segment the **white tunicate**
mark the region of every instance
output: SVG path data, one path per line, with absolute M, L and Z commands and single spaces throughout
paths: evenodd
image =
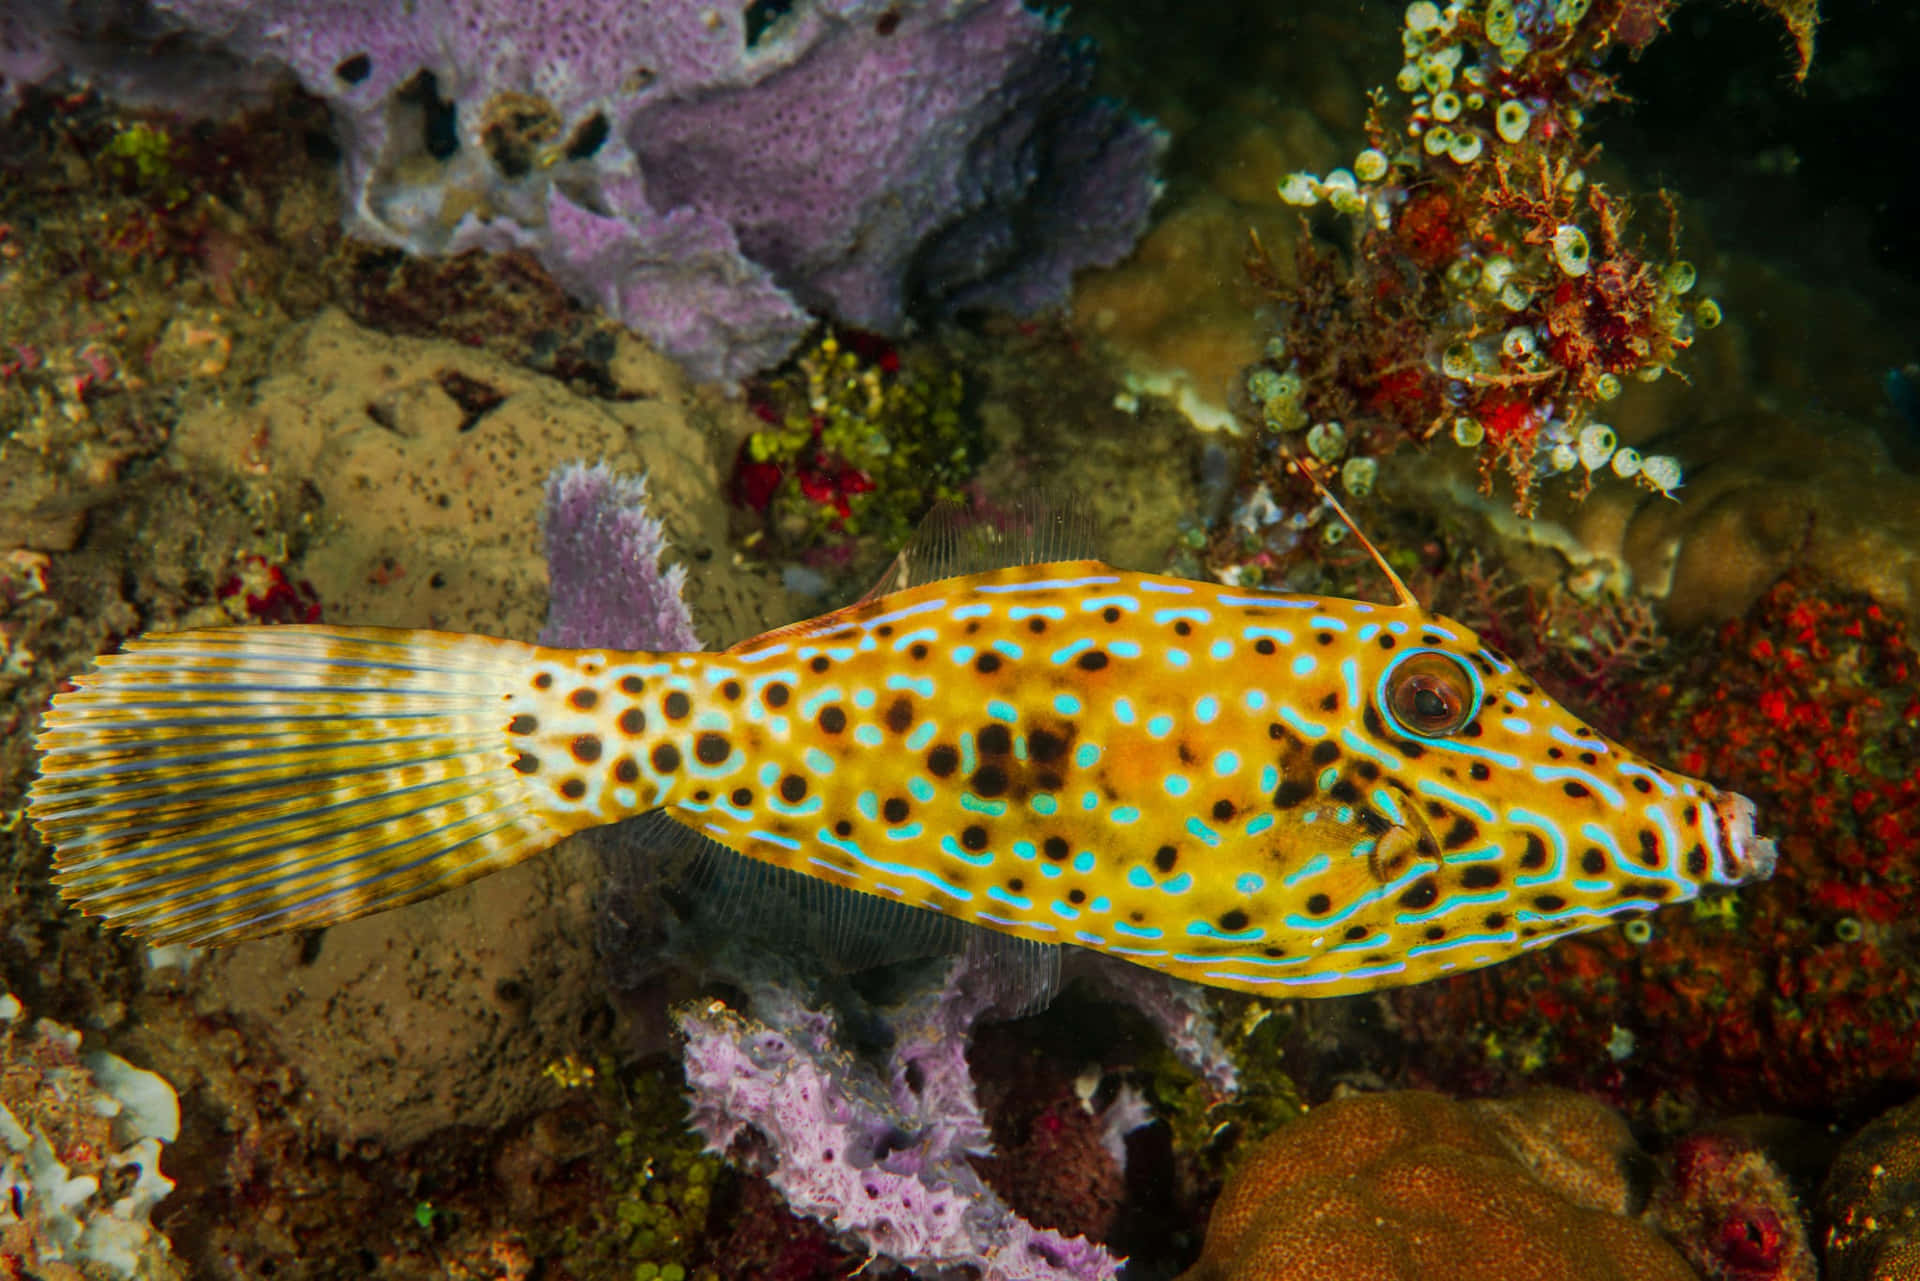
M 1467 130 L 1455 134 L 1448 148 L 1448 156 L 1458 164 L 1467 165 L 1474 163 L 1483 151 L 1483 140 L 1477 131 Z
M 1327 200 L 1330 207 L 1340 214 L 1348 216 L 1357 216 L 1365 211 L 1368 201 L 1356 191 L 1342 188 L 1331 188 L 1327 194 Z
M 1344 524 L 1336 522 L 1324 525 L 1321 536 L 1325 544 L 1331 546 L 1339 544 L 1347 537 L 1348 531 Z
M 1296 172 L 1288 175 L 1278 188 L 1279 197 L 1287 204 L 1299 207 L 1311 207 L 1319 202 L 1319 184 L 1316 176 L 1305 172 Z
M 1477 420 L 1469 416 L 1462 415 L 1455 418 L 1452 423 L 1451 434 L 1455 442 L 1462 447 L 1471 448 L 1479 446 L 1485 438 L 1484 426 Z
M 1432 60 L 1446 66 L 1450 71 L 1458 69 L 1464 54 L 1464 47 L 1457 43 L 1449 44 L 1434 52 L 1431 56 Z
M 1510 360 L 1521 362 L 1534 355 L 1537 349 L 1537 340 L 1534 330 L 1527 326 L 1515 326 L 1507 331 L 1503 336 L 1501 344 L 1502 353 Z
M 1464 292 L 1474 287 L 1479 280 L 1479 264 L 1473 257 L 1461 257 L 1453 260 L 1449 265 L 1446 272 L 1446 281 L 1450 288 L 1457 292 Z
M 1606 465 L 1613 455 L 1618 445 L 1617 436 L 1611 427 L 1602 423 L 1591 423 L 1580 431 L 1577 443 L 1581 464 L 1589 471 L 1596 470 Z
M 1426 32 L 1439 25 L 1441 18 L 1439 7 L 1430 0 L 1415 0 L 1405 10 L 1405 24 L 1408 30 L 1416 32 Z
M 1266 342 L 1263 349 L 1264 358 L 1270 361 L 1279 361 L 1284 359 L 1287 351 L 1286 341 L 1283 335 L 1276 334 L 1270 337 Z
M 1587 236 L 1581 228 L 1573 224 L 1563 224 L 1556 229 L 1552 241 L 1552 251 L 1556 263 L 1565 274 L 1572 277 L 1584 276 L 1590 268 L 1590 246 Z
M 1304 393 L 1304 382 L 1298 374 L 1290 370 L 1280 374 L 1275 399 L 1284 402 L 1297 402 Z
M 1646 455 L 1641 459 L 1639 472 L 1642 482 L 1652 489 L 1664 495 L 1669 495 L 1682 486 L 1682 469 L 1678 460 L 1669 455 Z
M 1620 381 L 1614 374 L 1603 372 L 1595 379 L 1594 390 L 1595 394 L 1601 401 L 1611 401 L 1618 396 L 1622 388 Z
M 1723 320 L 1723 313 L 1717 301 L 1711 298 L 1704 298 L 1697 305 L 1694 312 L 1694 319 L 1701 329 L 1706 330 L 1717 328 Z
M 1357 497 L 1365 496 L 1371 492 L 1377 478 L 1379 468 L 1376 460 L 1369 457 L 1353 457 L 1345 463 L 1341 472 L 1342 483 L 1349 493 Z
M 1697 280 L 1697 273 L 1693 264 L 1683 259 L 1669 264 L 1664 273 L 1666 287 L 1675 295 L 1684 295 L 1693 288 Z
M 1473 89 L 1480 90 L 1485 88 L 1487 84 L 1487 76 L 1484 67 L 1475 65 L 1467 68 L 1460 73 L 1460 80 Z
M 1252 372 L 1247 378 L 1247 391 L 1254 400 L 1262 405 L 1279 397 L 1280 375 L 1273 370 L 1262 368 Z
M 1510 144 L 1518 144 L 1525 136 L 1531 124 L 1531 113 L 1522 103 L 1512 100 L 1502 101 L 1495 114 L 1495 128 L 1502 140 Z
M 1557 0 L 1555 8 L 1555 20 L 1558 25 L 1570 26 L 1580 21 L 1587 13 L 1589 6 L 1589 0 Z
M 1633 477 L 1640 471 L 1642 460 L 1639 452 L 1630 447 L 1621 447 L 1612 455 L 1610 465 L 1615 474 L 1623 479 Z
M 1443 351 L 1440 366 L 1442 374 L 1449 379 L 1468 380 L 1480 371 L 1480 363 L 1470 342 L 1462 340 L 1452 343 Z
M 1377 149 L 1369 148 L 1362 151 L 1356 156 L 1353 170 L 1358 179 L 1364 182 L 1376 182 L 1385 176 L 1388 171 L 1389 163 L 1384 153 Z
M 1490 294 L 1499 294 L 1512 277 L 1516 267 L 1510 259 L 1503 256 L 1493 256 L 1483 264 L 1479 280 L 1480 289 Z
M 1402 93 L 1412 93 L 1422 87 L 1422 79 L 1419 67 L 1410 62 L 1403 65 L 1396 77 L 1396 86 Z
M 1452 144 L 1453 131 L 1444 125 L 1436 125 L 1425 133 L 1423 140 L 1423 149 L 1431 156 L 1438 157 L 1447 153 Z
M 1330 463 L 1338 459 L 1345 452 L 1347 437 L 1341 423 L 1329 421 L 1316 424 L 1309 430 L 1307 437 L 1307 449 L 1319 462 Z
M 1328 173 L 1322 181 L 1323 195 L 1336 191 L 1356 192 L 1358 184 L 1353 172 L 1344 168 L 1336 168 Z
M 1507 309 L 1514 312 L 1524 311 L 1530 306 L 1533 300 L 1532 288 L 1521 282 L 1516 280 L 1505 283 L 1500 292 L 1500 302 Z
M 1452 65 L 1445 61 L 1434 57 L 1428 57 L 1420 63 L 1421 84 L 1430 94 L 1438 94 L 1451 88 L 1454 73 Z
M 1462 112 L 1463 106 L 1460 96 L 1450 90 L 1438 93 L 1433 98 L 1430 109 L 1434 118 L 1446 122 L 1450 122 L 1458 118 Z
M 1529 57 L 1532 51 L 1531 46 L 1524 36 L 1516 35 L 1512 40 L 1500 46 L 1498 50 L 1503 66 L 1511 69 L 1517 67 Z
M 1557 444 L 1549 451 L 1547 462 L 1552 472 L 1563 473 L 1570 471 L 1578 464 L 1579 458 L 1577 451 L 1569 444 Z

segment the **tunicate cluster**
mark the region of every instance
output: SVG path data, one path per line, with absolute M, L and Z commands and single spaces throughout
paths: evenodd
M 1590 268 L 1590 244 L 1584 231 L 1575 224 L 1563 224 L 1556 229 L 1552 239 L 1552 252 L 1556 263 L 1562 272 L 1570 277 L 1584 276 Z
M 1502 140 L 1510 144 L 1518 144 L 1525 137 L 1532 119 L 1527 108 L 1518 101 L 1509 100 L 1501 103 L 1495 114 L 1496 131 Z
M 1485 428 L 1477 419 L 1462 415 L 1455 418 L 1451 426 L 1451 434 L 1454 441 L 1459 445 L 1466 448 L 1476 448 L 1485 440 Z
M 1344 465 L 1341 472 L 1342 483 L 1349 493 L 1357 497 L 1363 497 L 1372 491 L 1378 475 L 1379 466 L 1375 459 L 1363 456 L 1349 459 Z
M 1316 424 L 1307 432 L 1307 448 L 1316 460 L 1327 463 L 1337 460 L 1345 451 L 1347 443 L 1347 434 L 1339 422 L 1329 421 Z
M 1264 424 L 1271 430 L 1286 432 L 1298 430 L 1308 421 L 1301 403 L 1304 395 L 1304 383 L 1297 373 L 1290 371 L 1276 371 L 1263 367 L 1249 373 L 1246 384 L 1249 397 L 1260 407 Z
M 1618 444 L 1617 435 L 1610 426 L 1602 423 L 1591 423 L 1581 430 L 1577 442 L 1577 449 L 1581 465 L 1589 471 L 1597 470 L 1606 465 L 1614 455 Z

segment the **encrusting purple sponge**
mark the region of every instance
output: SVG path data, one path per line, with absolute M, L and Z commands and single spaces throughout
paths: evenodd
M 1019 0 L 796 0 L 759 30 L 756 6 L 688 0 L 416 0 L 136 0 L 103 9 L 77 0 L 20 0 L 0 21 L 0 107 L 22 84 L 64 71 L 125 99 L 197 113 L 259 95 L 268 71 L 284 70 L 332 107 L 342 143 L 348 231 L 424 254 L 516 247 L 534 252 L 573 293 L 600 303 L 704 381 L 735 381 L 778 363 L 821 311 L 841 322 L 897 336 L 915 318 L 986 306 L 1027 313 L 1064 302 L 1073 271 L 1124 257 L 1146 225 L 1164 135 L 1088 91 L 1093 67 L 1085 46 Z

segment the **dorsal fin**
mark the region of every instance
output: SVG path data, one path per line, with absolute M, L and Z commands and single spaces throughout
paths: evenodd
M 1006 500 L 965 505 L 944 500 L 933 507 L 909 541 L 860 601 L 930 582 L 1021 565 L 1099 559 L 1097 525 L 1090 507 L 1079 496 L 1034 489 L 1019 492 Z
M 1398 605 L 1424 611 L 1423 606 L 1391 566 L 1383 555 L 1324 483 L 1311 461 L 1287 450 L 1286 454 L 1293 467 L 1305 476 L 1322 498 L 1333 510 L 1347 528 L 1360 542 L 1392 585 Z

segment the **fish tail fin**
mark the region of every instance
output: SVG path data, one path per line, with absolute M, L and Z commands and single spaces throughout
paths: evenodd
M 218 944 L 334 923 L 426 898 L 522 861 L 593 821 L 556 811 L 521 771 L 510 729 L 541 651 L 515 642 L 426 631 L 289 626 L 210 629 L 144 636 L 106 657 L 53 700 L 37 742 L 43 755 L 27 808 L 41 835 L 55 850 L 54 879 L 64 899 L 154 943 Z

